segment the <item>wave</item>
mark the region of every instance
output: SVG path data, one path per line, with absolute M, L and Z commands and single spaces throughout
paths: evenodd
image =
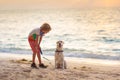
M 118 38 L 117 40 L 117 38 L 105 37 L 100 37 L 94 40 L 97 41 L 108 43 L 120 43 L 120 39 Z
M 89 51 L 82 49 L 81 50 L 71 49 L 65 48 L 63 54 L 64 52 L 64 56 L 66 57 L 70 57 L 85 58 L 91 58 L 96 59 L 111 60 L 120 60 L 120 54 L 116 55 L 104 54 L 100 53 L 102 54 L 91 52 L 93 51 Z M 32 51 L 29 49 L 14 48 L 0 48 L 0 52 L 4 53 L 8 53 L 23 54 L 32 54 Z M 42 50 L 44 55 L 54 56 L 55 52 L 55 49 L 45 49 L 47 50 L 44 49 Z

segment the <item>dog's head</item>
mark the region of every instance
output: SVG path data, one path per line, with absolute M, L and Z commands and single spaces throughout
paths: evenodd
M 62 41 L 57 41 L 56 45 L 57 43 L 57 49 L 62 49 L 63 47 L 64 42 Z

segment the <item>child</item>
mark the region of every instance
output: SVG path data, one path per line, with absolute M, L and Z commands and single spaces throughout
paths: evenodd
M 39 46 L 42 40 L 42 37 L 51 30 L 51 28 L 49 24 L 48 23 L 44 23 L 40 28 L 33 29 L 29 34 L 28 39 L 30 45 L 33 52 L 32 61 L 31 67 L 33 68 L 37 68 L 36 63 L 35 65 L 35 60 L 36 54 L 39 62 L 39 67 L 43 68 L 47 68 L 48 67 L 44 65 L 41 61 L 41 57 L 40 53 L 41 51 L 40 46 Z

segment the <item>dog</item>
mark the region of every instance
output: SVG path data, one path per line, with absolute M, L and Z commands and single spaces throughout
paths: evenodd
M 57 41 L 56 43 L 57 45 L 55 53 L 55 68 L 58 69 L 66 69 L 67 68 L 66 63 L 66 61 L 64 59 L 63 50 L 63 46 L 64 42 L 62 41 Z

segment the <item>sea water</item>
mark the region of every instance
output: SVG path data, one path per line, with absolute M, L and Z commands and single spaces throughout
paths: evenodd
M 0 52 L 5 53 L 26 54 L 32 54 L 32 52 L 27 39 L 28 37 L 29 32 L 33 29 L 41 26 L 44 22 L 48 22 L 51 25 L 52 29 L 49 33 L 44 36 L 42 41 L 41 43 L 41 47 L 44 55 L 47 55 L 54 56 L 56 48 L 56 43 L 59 39 L 60 40 L 64 41 L 63 50 L 64 55 L 68 57 L 87 58 L 103 59 L 112 60 L 120 60 L 120 8 L 99 8 L 95 9 L 44 9 L 24 10 L 0 10 Z

